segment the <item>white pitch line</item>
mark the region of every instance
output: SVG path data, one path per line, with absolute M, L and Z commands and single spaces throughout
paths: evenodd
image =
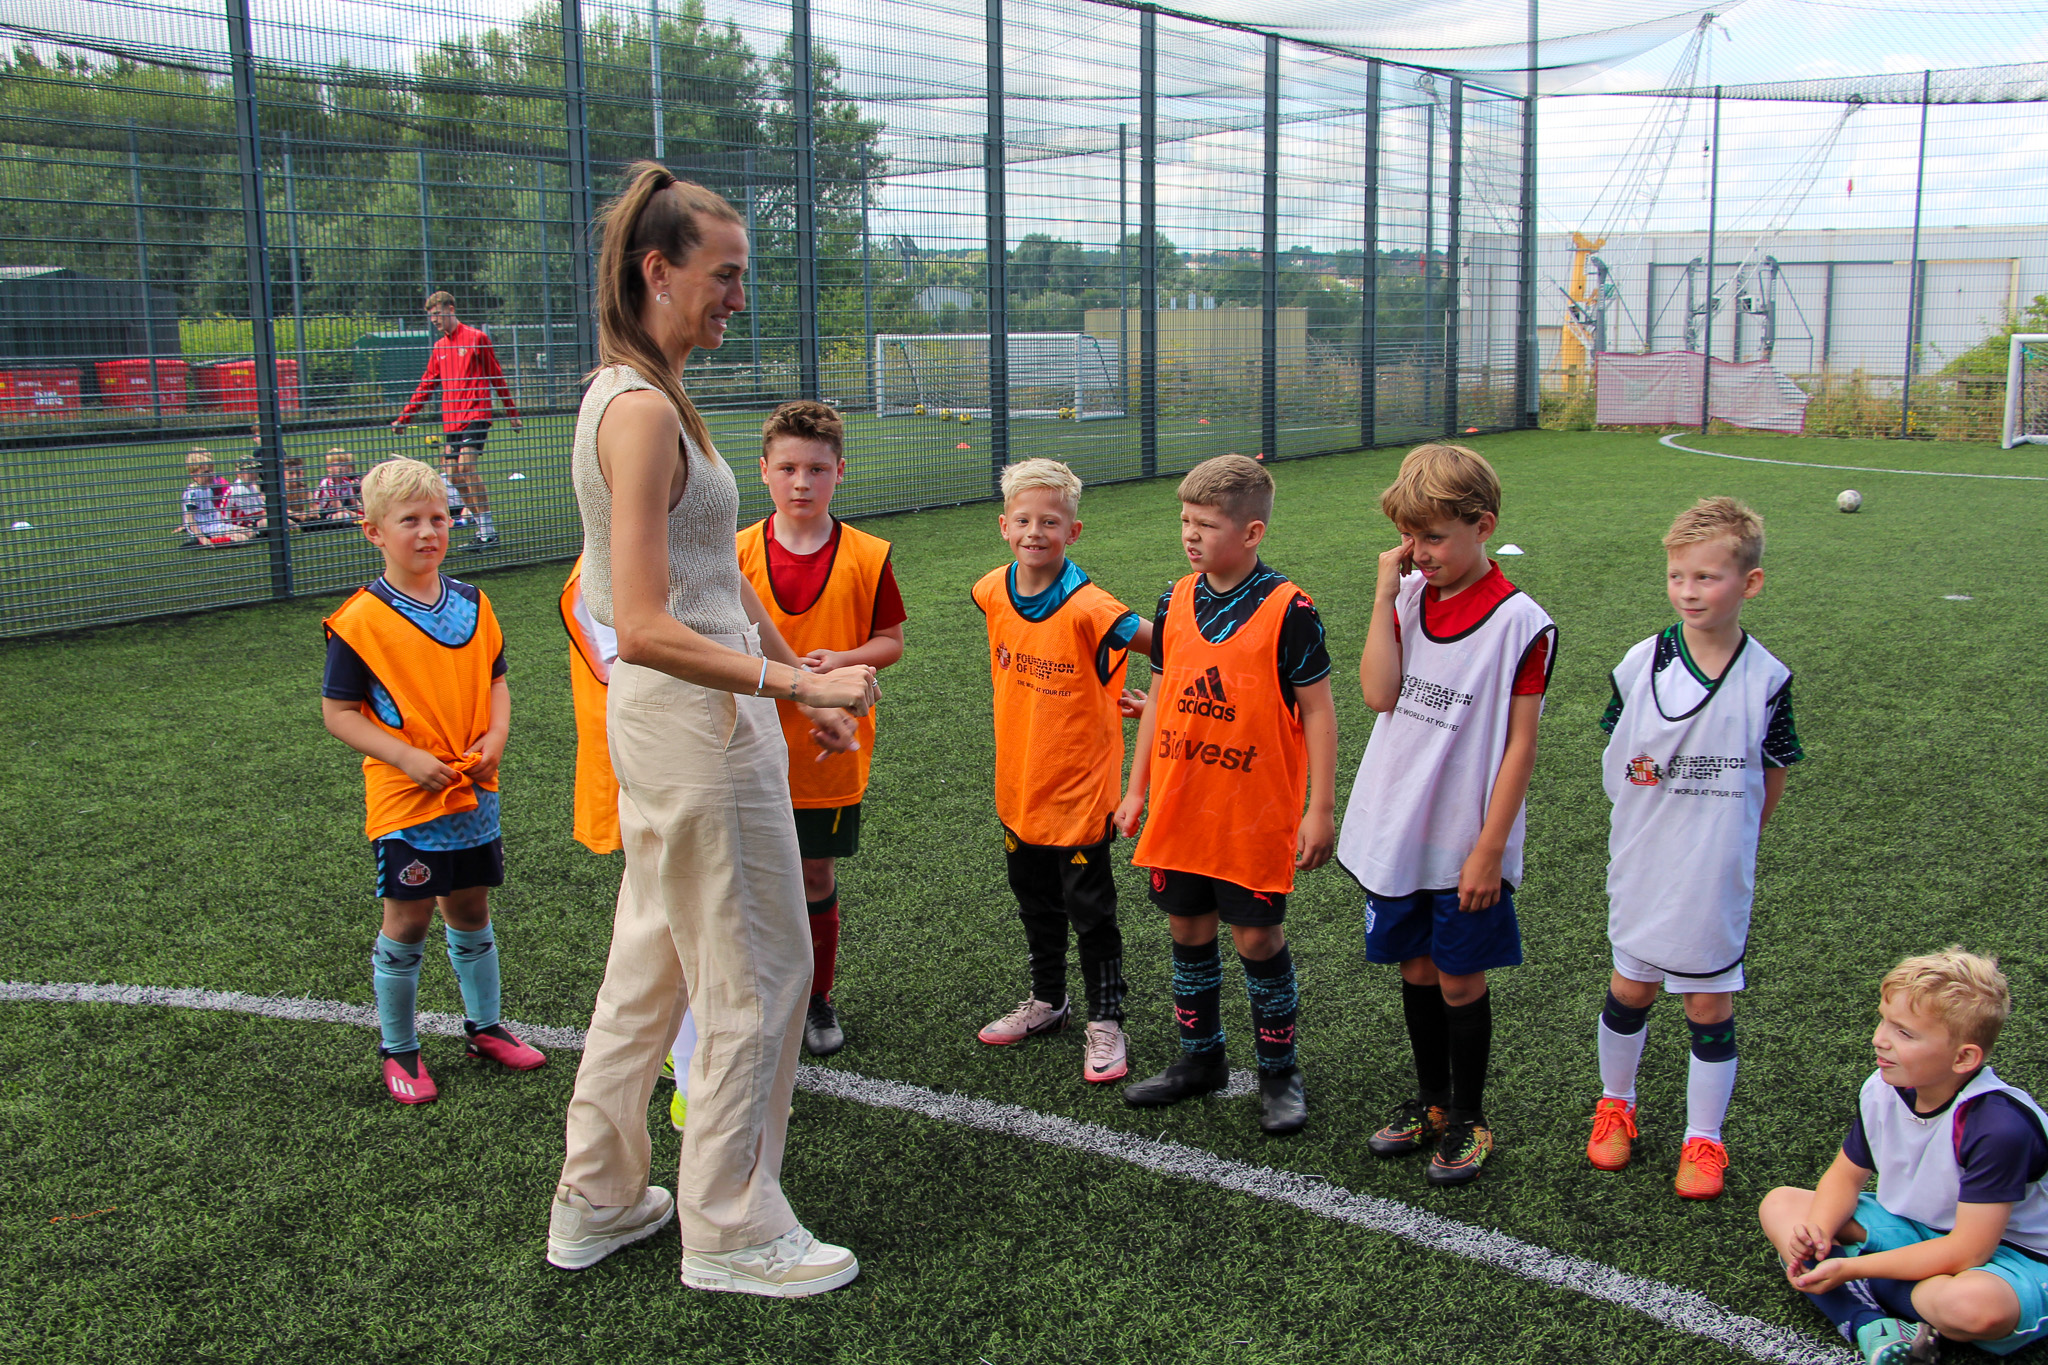
M 1042 1143 L 1302 1210 L 1317 1217 L 1372 1231 L 1635 1311 L 1669 1328 L 1716 1342 L 1756 1360 L 1781 1365 L 1859 1365 L 1860 1356 L 1852 1350 L 1736 1312 L 1694 1292 L 1378 1197 L 1357 1194 L 1315 1176 L 1251 1165 L 1182 1144 L 1145 1138 L 1094 1124 L 1011 1105 L 804 1063 L 798 1068 L 798 1087 L 816 1095 L 909 1113 L 972 1130 Z M 142 1005 L 240 1013 L 287 1020 L 377 1027 L 373 1005 L 197 989 L 70 983 L 0 982 L 0 1003 L 73 1003 Z M 534 1042 L 565 1051 L 582 1050 L 583 1031 L 506 1021 L 509 1028 Z M 423 1012 L 418 1017 L 419 1032 L 460 1036 L 463 1031 L 457 1016 Z
M 2007 474 L 1991 474 L 1882 468 L 1787 461 L 1737 455 L 1688 446 L 1677 442 L 1675 433 L 1660 438 L 1659 443 L 1671 449 L 1729 460 L 1782 466 L 1901 475 L 2013 481 L 2048 481 L 2048 476 L 2034 476 Z

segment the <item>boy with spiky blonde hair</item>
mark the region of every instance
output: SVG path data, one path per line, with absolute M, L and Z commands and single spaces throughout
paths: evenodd
M 1596 1107 L 1587 1158 L 1597 1169 L 1618 1170 L 1627 1165 L 1638 1130 L 1635 1080 L 1657 989 L 1682 996 L 1692 1037 L 1684 1136 L 1674 1186 L 1681 1198 L 1713 1199 L 1722 1192 L 1728 1156 L 1721 1135 L 1737 1068 L 1731 994 L 1742 989 L 1759 839 L 1783 792 L 1787 767 L 1804 757 L 1792 720 L 1791 671 L 1740 626 L 1741 609 L 1763 586 L 1764 523 L 1751 509 L 1730 497 L 1711 497 L 1680 513 L 1666 536 L 1668 597 L 1680 620 L 1631 649 L 1612 675 L 1613 697 L 1600 724 L 1611 735 L 1603 760 L 1603 784 L 1613 805 L 1607 885 L 1613 972 L 1596 1032 L 1603 1094 Z
M 1004 470 L 999 529 L 1015 560 L 981 577 L 971 594 L 986 619 L 994 693 L 996 809 L 1003 827 L 1008 872 L 1028 946 L 1031 990 L 1018 1006 L 978 1031 L 980 1042 L 1009 1046 L 1065 1028 L 1072 1014 L 1066 990 L 1068 929 L 1076 940 L 1089 1013 L 1082 1079 L 1094 1085 L 1120 1080 L 1129 1069 L 1122 1025 L 1125 988 L 1110 850 L 1124 754 L 1122 719 L 1143 705 L 1143 695 L 1122 690 L 1129 650 L 1150 648 L 1152 626 L 1092 581 L 1065 553 L 1083 531 L 1077 512 L 1082 480 L 1064 463 L 1041 458 L 1021 461 Z
M 1297 1051 L 1298 982 L 1285 931 L 1286 906 L 1298 873 L 1326 863 L 1334 841 L 1335 716 L 1323 628 L 1310 597 L 1259 554 L 1273 516 L 1275 480 L 1261 464 L 1235 453 L 1197 464 L 1177 488 L 1181 543 L 1191 569 L 1159 599 L 1150 655 L 1157 681 L 1143 710 L 1129 783 L 1115 822 L 1128 835 L 1146 818 L 1134 861 L 1150 871 L 1151 899 L 1168 916 L 1173 958 L 1172 994 L 1181 1052 L 1162 1072 L 1126 1087 L 1123 1098 L 1134 1107 L 1166 1105 L 1221 1090 L 1230 1078 L 1220 1008 L 1222 968 L 1218 928 L 1228 925 L 1251 1009 L 1262 1131 L 1277 1136 L 1298 1132 L 1307 1120 L 1305 1082 Z
M 2048 1335 L 2048 1117 L 2030 1095 L 1998 1078 L 1987 1059 L 2011 1010 L 2007 983 L 1995 960 L 1954 948 L 1904 960 L 1880 984 L 1879 1022 L 1872 1039 L 1878 1069 L 1863 1083 L 1855 1116 L 1834 1162 L 1814 1190 L 1780 1186 L 1764 1198 L 1758 1218 L 1782 1261 L 1788 1282 L 1810 1298 L 1872 1365 L 1937 1360 L 1940 1338 L 1971 1342 L 1996 1355 L 2008 1355 Z M 1874 1172 L 1876 1193 L 1863 1190 Z
M 1535 760 L 1538 724 L 1556 652 L 1556 627 L 1543 609 L 1508 581 L 1484 549 L 1500 517 L 1500 483 L 1490 463 L 1467 447 L 1430 442 L 1409 452 L 1380 504 L 1401 539 L 1379 557 L 1374 606 L 1358 674 L 1365 700 L 1377 714 L 1347 809 L 1337 859 L 1366 892 L 1366 960 L 1400 967 L 1403 1014 L 1416 1066 L 1417 1090 L 1367 1142 L 1376 1155 L 1394 1157 L 1434 1149 L 1425 1174 L 1429 1183 L 1454 1186 L 1478 1178 L 1495 1148 L 1483 1101 L 1494 1028 L 1487 972 L 1523 961 L 1513 896 L 1522 882 L 1526 795 Z
M 375 466 L 362 481 L 365 537 L 383 553 L 385 572 L 326 619 L 327 658 L 322 690 L 322 718 L 329 732 L 363 755 L 368 835 L 372 842 L 384 919 L 371 953 L 386 1093 L 400 1104 L 430 1103 L 439 1093 L 422 1060 L 414 1016 L 424 940 L 437 909 L 445 924 L 448 952 L 466 1009 L 467 1054 L 522 1071 L 540 1067 L 547 1058 L 506 1030 L 500 1014 L 499 954 L 488 910 L 488 890 L 504 880 L 497 775 L 511 720 L 502 633 L 481 590 L 440 575 L 451 523 L 441 475 L 421 461 L 395 458 Z

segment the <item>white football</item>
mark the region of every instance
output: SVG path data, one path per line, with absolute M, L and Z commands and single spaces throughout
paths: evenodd
M 1860 510 L 1863 500 L 1861 493 L 1856 490 L 1850 489 L 1840 493 L 1836 500 L 1838 509 L 1845 513 L 1854 513 Z

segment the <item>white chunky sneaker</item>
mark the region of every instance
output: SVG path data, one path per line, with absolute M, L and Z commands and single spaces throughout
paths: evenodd
M 725 1253 L 686 1251 L 681 1262 L 681 1280 L 686 1286 L 703 1290 L 748 1293 L 767 1297 L 792 1298 L 824 1293 L 850 1283 L 859 1273 L 858 1261 L 849 1249 L 819 1241 L 800 1225 L 770 1242 Z
M 1007 1014 L 983 1027 L 978 1033 L 978 1039 L 986 1044 L 1002 1046 L 1022 1042 L 1029 1038 L 1057 1031 L 1065 1027 L 1071 1016 L 1071 1002 L 1065 999 L 1056 1007 L 1028 995 L 1021 1004 Z
M 593 1206 L 580 1194 L 559 1186 L 552 1204 L 546 1258 L 551 1265 L 568 1270 L 580 1270 L 593 1265 L 610 1254 L 652 1236 L 672 1220 L 676 1208 L 669 1190 L 650 1185 L 639 1201 L 631 1206 Z
M 1124 1078 L 1128 1071 L 1126 1039 L 1117 1021 L 1098 1021 L 1087 1024 L 1083 1079 L 1090 1083 L 1108 1083 Z

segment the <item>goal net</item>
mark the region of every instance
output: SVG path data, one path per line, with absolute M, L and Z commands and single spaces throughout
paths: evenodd
M 2009 449 L 2023 443 L 2048 444 L 2048 334 L 2018 334 L 2011 337 L 2002 446 Z
M 1008 412 L 1013 417 L 1096 419 L 1123 416 L 1123 387 L 1118 342 L 1082 333 L 1027 333 L 1008 336 Z M 922 407 L 929 416 L 945 411 L 986 417 L 991 411 L 990 334 L 877 334 L 874 339 L 875 408 L 879 415 L 902 415 Z

